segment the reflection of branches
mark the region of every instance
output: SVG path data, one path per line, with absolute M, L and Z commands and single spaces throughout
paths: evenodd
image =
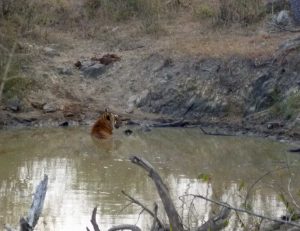
M 244 206 L 248 205 L 247 204 L 247 201 L 250 195 L 250 193 L 255 185 L 265 177 L 270 174 L 277 171 L 287 168 L 286 165 L 285 167 L 281 167 L 276 169 L 271 170 L 267 172 L 260 177 L 253 183 L 252 184 L 247 191 L 247 192 L 244 202 Z
M 300 207 L 297 203 L 294 197 L 291 192 L 291 187 L 292 177 L 292 173 L 290 167 L 289 161 L 288 158 L 287 153 L 285 153 L 286 161 L 286 167 L 288 170 L 288 172 L 290 176 L 288 184 L 288 192 L 293 204 L 294 204 L 294 206 L 298 208 L 299 210 L 300 208 Z
M 278 219 L 269 217 L 263 215 L 257 214 L 248 210 L 239 208 L 236 208 L 226 203 L 218 201 L 211 199 L 208 198 L 200 195 L 190 194 L 188 195 L 183 195 L 186 196 L 191 196 L 196 198 L 200 198 L 206 200 L 210 202 L 218 205 L 238 212 L 245 213 L 252 216 L 268 220 L 279 223 L 284 224 L 293 225 L 291 226 L 299 227 L 300 229 L 300 224 L 299 224 L 285 220 Z

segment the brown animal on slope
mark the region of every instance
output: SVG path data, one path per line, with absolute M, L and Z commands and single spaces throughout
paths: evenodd
M 93 61 L 97 61 L 104 65 L 108 65 L 110 64 L 121 60 L 121 57 L 120 57 L 115 54 L 107 54 L 103 55 L 101 58 L 93 57 L 90 59 Z
M 105 111 L 97 120 L 93 126 L 91 131 L 91 135 L 99 139 L 106 139 L 111 137 L 113 133 L 113 129 L 115 128 L 119 128 L 121 125 L 121 120 L 119 116 L 120 115 L 114 114 L 107 109 L 105 109 Z

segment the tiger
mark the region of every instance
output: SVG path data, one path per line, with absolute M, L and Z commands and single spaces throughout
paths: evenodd
M 109 111 L 110 110 L 106 108 L 104 112 L 97 120 L 94 124 L 91 130 L 91 135 L 96 138 L 101 139 L 107 139 L 111 137 L 113 133 L 113 129 L 115 128 L 117 129 L 122 125 L 122 121 L 119 115 L 113 113 Z

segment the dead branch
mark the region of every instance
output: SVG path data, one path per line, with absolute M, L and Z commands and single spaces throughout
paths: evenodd
M 153 127 L 183 127 L 189 124 L 188 122 L 183 120 L 184 119 L 180 119 L 180 120 L 169 123 L 156 123 L 148 126 Z
M 206 231 L 208 230 L 213 231 L 220 230 L 227 226 L 228 222 L 228 218 L 230 214 L 230 209 L 226 207 L 223 207 L 218 215 L 215 216 L 211 218 L 206 222 L 195 230 L 198 231 Z
M 166 186 L 159 175 L 150 163 L 142 158 L 135 156 L 134 156 L 130 158 L 131 162 L 139 166 L 147 172 L 148 172 L 149 176 L 154 182 L 156 186 L 158 192 L 163 204 L 170 223 L 171 229 L 174 231 L 184 231 L 183 225 L 180 217 L 170 196 L 168 188 Z
M 96 219 L 97 209 L 97 205 L 93 210 L 91 220 L 90 220 L 93 226 L 94 230 L 95 231 L 100 231 L 100 230 L 97 223 Z
M 115 226 L 107 230 L 109 231 L 113 231 L 122 230 L 127 229 L 125 230 L 140 231 L 142 230 L 137 226 L 135 225 L 124 224 L 122 225 Z M 96 220 L 97 208 L 96 206 L 93 210 L 91 220 L 92 226 L 93 224 L 94 231 L 100 231 L 99 227 Z M 87 231 L 91 231 L 90 230 L 87 226 L 86 229 Z
M 155 219 L 158 224 L 159 228 L 163 228 L 163 224 L 162 223 L 152 211 L 145 206 L 140 202 L 126 193 L 126 192 L 122 190 L 122 194 L 123 194 L 133 203 L 138 205 L 144 209 L 142 210 L 144 210 L 148 213 Z
M 107 230 L 110 231 L 125 230 L 140 231 L 142 230 L 138 227 L 134 225 L 118 225 L 120 226 L 116 226 L 109 229 Z
M 151 227 L 150 231 L 154 231 L 157 230 L 156 225 L 157 227 L 156 223 L 158 223 L 157 219 L 158 221 L 157 214 L 158 210 L 158 206 L 155 202 L 154 204 L 154 216 L 153 223 Z
M 26 218 L 22 217 L 20 220 L 20 223 L 21 231 L 32 231 L 36 225 L 41 214 L 43 207 L 47 189 L 48 181 L 48 176 L 46 175 L 45 174 L 44 178 L 37 187 L 34 196 L 31 207 Z
M 267 220 L 279 223 L 280 224 L 285 224 L 300 228 L 300 224 L 286 220 L 273 218 L 258 214 L 255 213 L 245 209 L 236 208 L 226 203 L 210 199 L 201 195 L 189 194 L 183 196 L 192 196 L 194 197 L 203 199 L 210 202 L 226 208 L 239 212 L 248 214 L 249 215 Z
M 288 150 L 290 151 L 288 152 L 292 152 L 297 153 L 295 152 L 300 152 L 300 148 L 293 148 Z

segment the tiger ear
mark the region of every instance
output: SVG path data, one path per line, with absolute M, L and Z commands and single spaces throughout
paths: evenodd
M 109 109 L 107 108 L 105 108 L 105 112 L 108 113 L 109 111 Z

